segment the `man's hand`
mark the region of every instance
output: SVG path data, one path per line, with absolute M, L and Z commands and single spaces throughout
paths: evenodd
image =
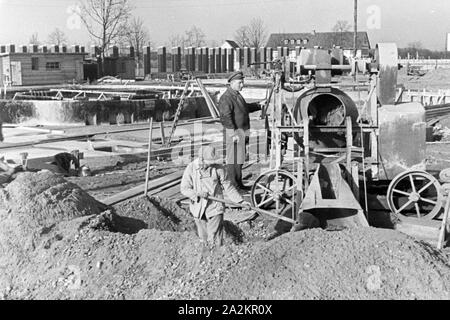
M 245 139 L 245 132 L 244 130 L 239 128 L 234 131 L 234 135 L 232 136 L 233 142 L 238 142 L 238 143 L 242 140 L 240 139 Z
M 197 197 L 206 199 L 207 197 L 208 199 L 209 193 L 207 192 L 205 192 L 201 191 L 203 192 L 198 192 L 197 195 Z
M 252 206 L 251 203 L 247 202 L 248 201 L 244 201 L 240 203 L 244 209 L 249 210 L 250 210 Z
M 264 99 L 257 102 L 257 104 L 262 108 L 266 105 L 267 101 L 267 99 Z

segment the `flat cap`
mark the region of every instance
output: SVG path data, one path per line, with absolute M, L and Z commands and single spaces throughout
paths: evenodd
M 234 72 L 228 79 L 228 81 L 229 83 L 234 80 L 240 80 L 244 79 L 244 76 L 242 71 L 236 71 L 238 72 Z
M 207 146 L 201 147 L 199 151 L 199 156 L 201 159 L 202 160 L 207 161 L 214 162 L 220 159 L 216 152 L 216 148 L 213 146 L 209 145 Z

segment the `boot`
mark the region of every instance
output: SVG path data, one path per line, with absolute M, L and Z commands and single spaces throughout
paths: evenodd
M 233 164 L 227 164 L 226 167 L 227 174 L 227 178 L 235 188 L 239 188 L 238 181 L 236 178 L 235 165 Z
M 242 169 L 243 165 L 241 164 L 235 164 L 234 167 L 236 178 L 237 184 L 240 189 L 246 191 L 251 190 L 251 187 L 249 186 L 245 186 L 242 181 Z

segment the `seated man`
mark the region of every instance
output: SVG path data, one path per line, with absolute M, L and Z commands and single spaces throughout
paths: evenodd
M 63 153 L 59 153 L 54 156 L 54 160 L 51 164 L 57 166 L 59 170 L 58 171 L 66 176 L 70 176 L 71 174 L 71 168 L 73 164 L 74 168 L 77 172 L 77 175 L 80 171 L 80 164 L 78 159 L 73 153 L 69 153 L 65 152 Z
M 58 175 L 62 175 L 66 177 L 73 176 L 83 176 L 83 177 L 91 175 L 90 168 L 86 165 L 81 166 L 78 157 L 74 152 L 70 153 L 66 152 L 62 152 L 50 157 L 43 159 L 36 159 L 41 161 L 35 161 L 32 167 L 26 165 L 26 170 L 32 172 L 37 172 L 42 170 L 46 170 Z

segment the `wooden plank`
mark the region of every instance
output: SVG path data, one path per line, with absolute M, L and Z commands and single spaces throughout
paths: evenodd
M 439 234 L 437 248 L 439 249 L 443 249 L 447 231 L 450 208 L 450 195 L 448 195 L 447 198 L 444 210 L 444 214 Z
M 149 179 L 150 166 L 151 156 L 152 143 L 153 123 L 153 118 L 150 119 L 149 132 L 148 151 L 147 163 L 146 172 L 146 177 L 144 191 L 144 195 L 147 196 L 148 187 Z
M 211 114 L 212 117 L 215 118 L 219 118 L 219 112 L 217 107 L 211 98 L 208 92 L 204 86 L 202 82 L 199 78 L 196 78 L 196 81 L 198 86 L 204 97 Z
M 351 120 L 352 121 L 350 117 L 347 117 L 346 120 L 346 167 L 348 172 L 351 172 L 352 168 L 351 169 L 352 151 L 353 143 L 352 124 Z
M 28 147 L 40 144 L 44 144 L 63 141 L 75 140 L 88 138 L 97 135 L 111 134 L 131 132 L 136 131 L 149 130 L 147 124 L 142 124 L 146 127 L 135 127 L 138 125 L 133 125 L 132 124 L 133 128 L 121 129 L 108 129 L 90 130 L 84 134 L 80 134 L 51 137 L 53 136 L 47 134 L 47 138 L 26 142 L 8 144 L 4 143 L 0 148 L 0 150 L 5 149 L 17 148 Z M 180 123 L 178 126 L 192 124 L 190 123 Z M 162 138 L 156 138 L 152 141 L 156 142 Z
M 145 189 L 145 183 L 125 191 L 119 193 L 105 199 L 101 201 L 107 205 L 111 205 L 116 204 L 139 195 L 143 194 Z M 156 189 L 181 178 L 183 174 L 183 171 L 179 171 L 169 175 L 156 179 L 150 181 L 148 190 L 152 190 Z

